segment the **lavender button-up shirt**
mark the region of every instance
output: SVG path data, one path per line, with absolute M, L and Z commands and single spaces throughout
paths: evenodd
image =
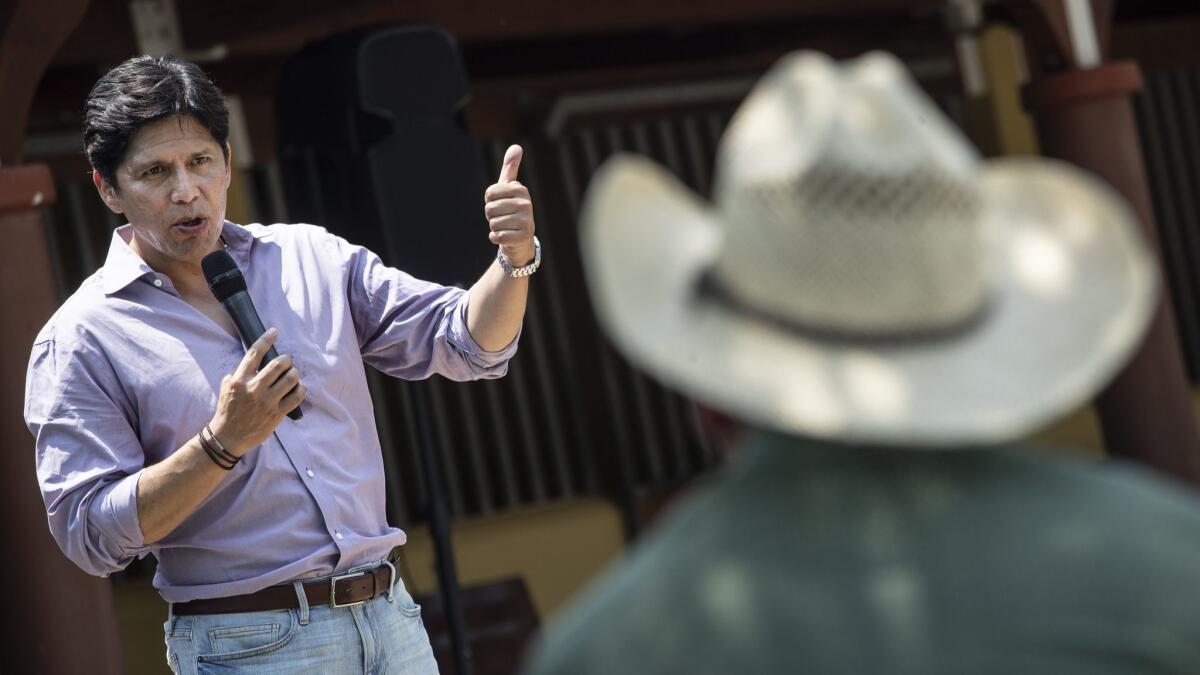
M 241 342 L 183 300 L 167 276 L 154 272 L 128 247 L 129 226 L 115 232 L 106 262 L 55 314 L 36 338 L 28 371 L 25 418 L 36 439 L 37 473 L 53 536 L 68 557 L 90 574 L 106 575 L 125 567 L 134 557 L 153 553 L 159 561 L 154 584 L 169 602 L 242 594 L 288 580 L 325 575 L 381 558 L 407 537 L 386 522 L 383 464 L 363 362 L 397 378 L 418 379 L 437 373 L 456 381 L 503 376 L 517 341 L 498 353 L 483 352 L 466 331 L 467 292 L 424 282 L 382 264 L 376 255 L 316 227 L 304 225 L 241 226 L 225 222 L 223 239 L 247 279 L 249 291 L 266 326 L 278 328 L 278 353 L 291 355 L 308 389 L 301 421 L 285 419 L 272 437 L 244 457 L 197 510 L 161 541 L 146 546 L 138 521 L 136 487 L 142 469 L 168 457 L 212 419 L 222 377 L 233 370 L 245 354 Z

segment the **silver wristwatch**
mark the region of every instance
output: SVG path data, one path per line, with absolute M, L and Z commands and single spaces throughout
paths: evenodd
M 521 267 L 513 267 L 504 255 L 501 249 L 498 248 L 497 255 L 497 260 L 507 276 L 517 278 L 530 276 L 537 270 L 540 265 L 542 257 L 542 253 L 540 243 L 536 236 L 533 238 L 535 249 L 535 255 L 534 260 L 530 263 Z

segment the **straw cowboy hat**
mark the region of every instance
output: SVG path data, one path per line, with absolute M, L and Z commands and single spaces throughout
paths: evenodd
M 588 189 L 582 215 L 584 267 L 602 323 L 628 357 L 666 383 L 738 417 L 789 432 L 848 441 L 924 446 L 972 445 L 1012 439 L 1049 421 L 1088 399 L 1119 367 L 1142 335 L 1154 305 L 1156 273 L 1128 205 L 1101 182 L 1063 163 L 1031 159 L 983 161 L 889 54 L 872 53 L 841 65 L 818 53 L 795 53 L 776 64 L 741 105 L 719 145 L 713 203 L 700 198 L 655 163 L 633 155 L 617 155 L 601 167 Z

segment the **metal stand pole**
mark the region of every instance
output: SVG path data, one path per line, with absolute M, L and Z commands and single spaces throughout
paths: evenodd
M 434 448 L 431 428 L 431 412 L 427 388 L 421 383 L 415 383 L 409 388 L 418 435 L 418 451 L 421 461 L 423 476 L 428 492 L 428 518 L 434 548 L 439 590 L 447 618 L 454 666 L 456 675 L 472 675 L 471 655 L 460 598 L 451 539 L 449 520 L 441 483 L 442 467 Z

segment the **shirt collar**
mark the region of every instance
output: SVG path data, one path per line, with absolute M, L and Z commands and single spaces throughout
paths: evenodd
M 255 237 L 249 230 L 241 226 L 226 220 L 224 223 L 222 235 L 225 241 L 228 250 L 236 256 L 244 256 L 248 254 Z
M 130 248 L 127 239 L 133 236 L 131 225 L 125 224 L 114 231 L 107 256 L 102 269 L 102 289 L 107 296 L 123 289 L 138 279 L 155 272 Z M 229 251 L 244 264 L 254 238 L 250 231 L 227 220 L 223 222 L 222 236 Z

